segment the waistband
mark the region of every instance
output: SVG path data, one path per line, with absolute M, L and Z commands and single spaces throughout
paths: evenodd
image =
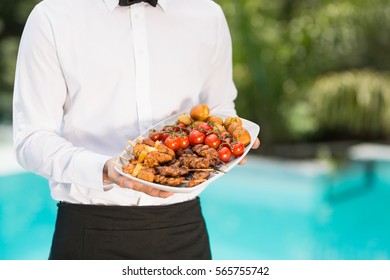
M 122 230 L 125 229 L 153 229 L 162 227 L 182 225 L 200 221 L 204 219 L 201 212 L 200 200 L 199 197 L 192 200 L 174 204 L 153 206 L 121 206 L 99 205 L 76 204 L 64 202 L 58 203 L 58 217 L 64 220 L 70 220 L 79 222 L 88 228 L 106 228 Z

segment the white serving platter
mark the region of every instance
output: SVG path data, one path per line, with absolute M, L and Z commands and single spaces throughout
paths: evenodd
M 212 173 L 206 181 L 200 184 L 193 187 L 186 187 L 185 183 L 173 187 L 159 184 L 143 180 L 135 177 L 122 171 L 122 166 L 127 164 L 128 160 L 134 157 L 131 153 L 133 148 L 130 144 L 127 146 L 120 155 L 115 168 L 117 172 L 126 177 L 132 180 L 152 187 L 161 190 L 177 193 L 187 193 L 195 191 L 207 184 L 219 178 L 225 174 L 237 165 L 246 155 L 250 150 L 254 143 L 259 133 L 260 129 L 259 125 L 246 119 L 240 118 L 242 121 L 242 125 L 249 133 L 251 137 L 251 141 L 249 145 L 245 147 L 244 153 L 239 157 L 233 159 L 227 163 L 222 165 L 219 169 L 224 172 Z M 175 124 L 177 119 L 179 115 L 184 113 L 179 113 L 167 118 L 157 124 L 146 131 L 138 137 L 134 141 L 148 137 L 150 130 L 154 129 L 157 130 L 163 129 L 162 128 L 167 125 L 171 125 Z M 213 115 L 223 118 L 224 119 L 230 116 L 217 113 Z M 186 111 L 185 114 L 189 114 Z

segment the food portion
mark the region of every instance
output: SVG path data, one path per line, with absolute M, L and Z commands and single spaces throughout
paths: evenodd
M 128 149 L 127 153 L 131 155 L 130 159 L 122 158 L 122 162 L 126 162 L 122 167 L 123 172 L 132 176 L 146 181 L 168 186 L 181 186 L 192 187 L 207 181 L 213 173 L 224 172 L 221 167 L 244 154 L 245 149 L 251 142 L 251 137 L 249 133 L 242 125 L 242 121 L 239 117 L 234 116 L 223 119 L 217 116 L 210 115 L 210 109 L 204 104 L 200 104 L 193 107 L 188 114 L 180 114 L 174 123 L 165 125 L 160 129 L 151 129 L 145 138 L 138 138 L 135 142 L 129 141 L 132 149 Z
M 191 187 L 206 181 L 212 172 L 224 172 L 218 169 L 220 162 L 217 151 L 213 149 L 211 153 L 208 146 L 201 144 L 196 145 L 186 150 L 181 149 L 176 152 L 166 146 L 158 140 L 154 141 L 148 138 L 138 142 L 130 142 L 133 147 L 132 154 L 134 157 L 130 159 L 122 159 L 128 162 L 122 166 L 122 171 L 135 177 L 143 180 L 169 186 L 176 186 L 182 184 L 186 184 L 186 186 Z

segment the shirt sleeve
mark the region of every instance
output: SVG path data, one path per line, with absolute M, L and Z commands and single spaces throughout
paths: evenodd
M 109 156 L 99 154 L 81 147 L 75 147 L 72 143 L 61 137 L 61 130 L 64 112 L 63 108 L 67 97 L 67 87 L 57 55 L 55 41 L 50 23 L 41 10 L 38 4 L 31 13 L 26 23 L 22 36 L 19 48 L 15 77 L 13 108 L 14 145 L 17 159 L 20 165 L 26 169 L 54 181 L 64 183 L 73 183 L 99 190 L 103 190 L 102 173 L 103 167 Z
M 212 57 L 210 70 L 201 92 L 201 102 L 208 104 L 213 111 L 229 115 L 236 115 L 236 112 L 234 102 L 237 96 L 237 91 L 233 79 L 232 45 L 230 31 L 225 16 L 220 6 L 216 4 L 217 17 L 216 40 L 214 56 Z

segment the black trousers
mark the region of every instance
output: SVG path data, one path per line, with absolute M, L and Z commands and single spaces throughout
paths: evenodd
M 65 259 L 78 260 L 83 259 L 94 260 L 124 260 L 139 259 L 143 260 L 158 259 L 162 260 L 177 259 L 211 259 L 209 240 L 206 225 L 201 210 L 199 198 L 190 201 L 164 206 L 119 206 L 85 205 L 58 202 L 58 211 L 54 234 L 49 259 Z

